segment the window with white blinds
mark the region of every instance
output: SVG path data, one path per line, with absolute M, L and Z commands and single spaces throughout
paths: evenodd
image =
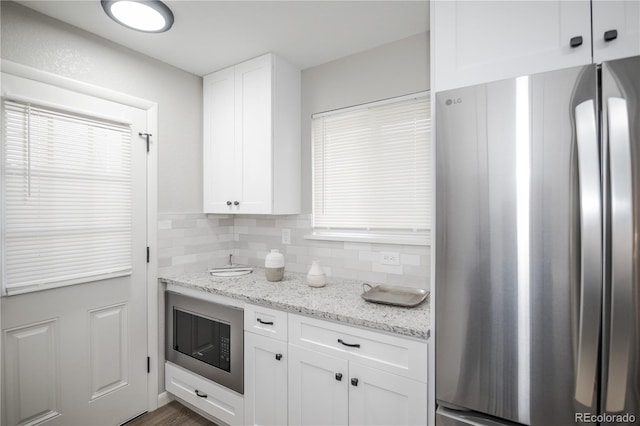
M 355 235 L 366 234 L 412 236 L 425 241 L 431 225 L 430 203 L 431 198 L 430 173 L 430 100 L 427 92 L 312 116 L 313 161 L 313 225 L 315 235 L 342 233 Z
M 3 103 L 3 246 L 3 280 L 5 294 L 15 294 L 130 274 L 132 266 L 131 238 L 132 234 L 132 193 L 131 182 L 132 164 L 129 126 L 5 99 Z

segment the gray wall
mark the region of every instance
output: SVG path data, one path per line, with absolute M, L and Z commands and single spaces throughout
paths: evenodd
M 196 76 L 41 14 L 12 2 L 2 1 L 1 10 L 1 35 L 0 56 L 4 59 L 56 74 L 146 99 L 158 103 L 159 117 L 159 207 L 159 212 L 199 212 L 202 208 L 202 164 L 201 160 L 202 116 L 202 78 Z
M 303 213 L 311 213 L 312 206 L 311 195 L 311 115 L 317 113 L 427 90 L 430 85 L 429 33 L 422 33 L 363 52 L 307 69 L 302 71 L 302 197 Z

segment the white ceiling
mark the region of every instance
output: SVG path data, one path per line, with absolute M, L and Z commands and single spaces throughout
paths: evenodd
M 312 67 L 335 59 L 366 50 L 428 30 L 429 10 L 428 0 L 410 1 L 305 1 L 200 1 L 180 0 L 164 1 L 174 12 L 175 23 L 168 32 L 160 34 L 147 34 L 128 29 L 110 20 L 103 11 L 99 0 L 69 1 L 48 0 L 44 1 L 23 0 L 18 3 L 195 74 L 203 75 L 267 52 L 277 53 L 301 69 Z

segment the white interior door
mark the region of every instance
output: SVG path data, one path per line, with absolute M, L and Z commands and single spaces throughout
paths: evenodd
M 77 279 L 75 284 L 12 295 L 4 293 L 1 301 L 2 329 L 2 424 L 99 425 L 119 424 L 147 410 L 147 348 L 146 257 L 147 235 L 146 178 L 147 174 L 146 143 L 137 133 L 147 131 L 146 111 L 10 75 L 2 74 L 2 96 L 15 98 L 81 115 L 105 118 L 127 124 L 130 128 L 131 168 L 129 187 L 131 191 L 130 205 L 121 205 L 130 219 L 130 267 L 127 271 L 95 278 Z M 11 254 L 5 243 L 5 222 L 3 222 L 3 288 L 7 283 L 7 260 Z

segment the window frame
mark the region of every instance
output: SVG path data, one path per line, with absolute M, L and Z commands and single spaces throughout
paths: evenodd
M 311 240 L 341 241 L 354 242 L 392 244 L 427 246 L 431 245 L 431 236 L 433 225 L 432 209 L 435 196 L 431 190 L 427 200 L 428 206 L 426 214 L 430 216 L 427 230 L 415 232 L 399 230 L 373 230 L 339 228 L 333 229 L 316 227 L 315 223 L 316 211 L 316 195 L 315 191 L 316 177 L 315 139 L 313 133 L 314 119 L 340 114 L 344 114 L 356 111 L 414 99 L 425 99 L 428 103 L 428 124 L 427 149 L 430 160 L 426 164 L 429 186 L 433 180 L 433 162 L 432 158 L 433 144 L 433 128 L 431 108 L 431 90 L 419 92 L 380 100 L 314 114 L 311 117 L 311 130 L 312 199 L 311 234 L 304 235 L 304 239 Z
M 131 237 L 132 215 L 129 209 L 117 210 L 117 224 L 96 222 L 96 218 L 111 218 L 103 209 L 106 205 L 94 202 L 103 198 L 104 189 L 109 188 L 110 202 L 130 200 L 131 164 L 131 123 L 120 118 L 108 117 L 15 96 L 3 96 L 1 100 L 2 120 L 2 154 L 0 152 L 3 193 L 0 212 L 3 224 L 2 241 L 2 295 L 13 295 L 130 275 L 132 267 Z M 56 265 L 64 264 L 58 257 L 71 256 L 76 266 L 46 268 L 29 260 L 42 256 L 49 262 L 56 261 Z M 107 238 L 110 250 L 120 256 L 118 261 L 102 265 L 101 251 Z M 75 213 L 76 208 L 93 208 L 77 223 L 65 217 Z M 9 259 L 11 245 L 16 245 L 22 252 L 15 266 Z M 79 246 L 86 248 L 89 255 L 84 257 L 73 257 Z M 48 243 L 35 246 L 29 240 L 45 238 Z M 9 272 L 23 277 L 9 283 Z M 7 214 L 13 212 L 15 217 L 9 227 Z M 121 236 L 112 241 L 113 232 Z M 23 220 L 14 214 L 23 212 Z M 84 204 L 67 206 L 68 202 Z M 98 236 L 102 237 L 102 243 L 94 239 Z M 37 219 L 28 217 L 35 214 L 39 215 Z M 39 190 L 41 184 L 48 189 Z M 73 171 L 68 174 L 66 167 Z M 26 266 L 16 266 L 29 262 Z

